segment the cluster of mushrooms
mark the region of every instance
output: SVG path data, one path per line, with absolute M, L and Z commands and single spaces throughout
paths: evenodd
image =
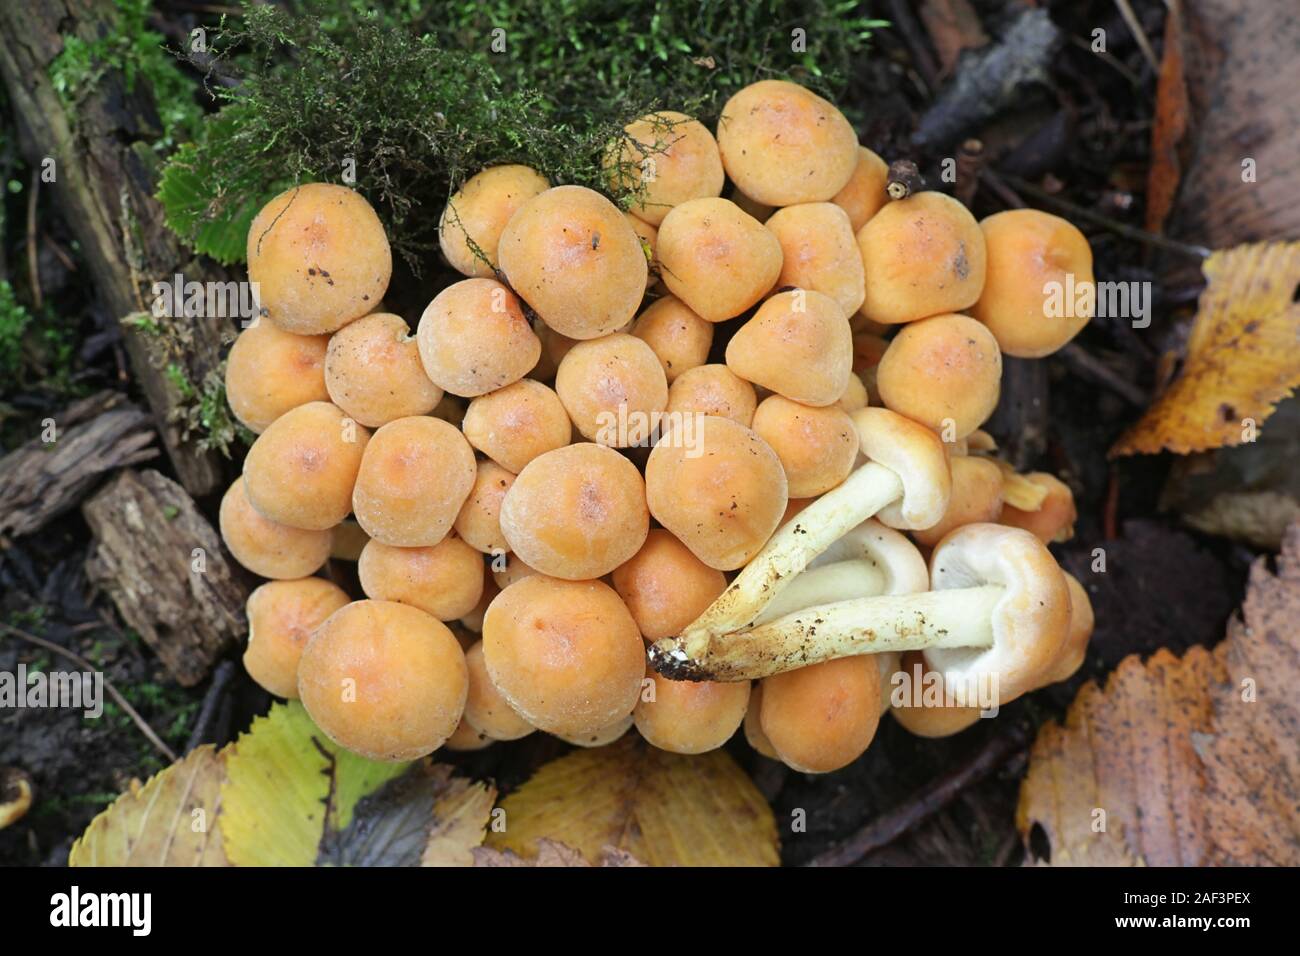
M 764 80 L 738 91 L 725 106 L 716 134 L 683 113 L 659 112 L 630 125 L 604 156 L 612 192 L 634 197 L 627 212 L 593 189 L 551 183 L 525 165 L 485 168 L 450 198 L 441 220 L 441 252 L 464 278 L 436 293 L 412 335 L 405 318 L 383 311 L 392 258 L 381 221 L 360 194 L 338 185 L 303 184 L 271 200 L 251 225 L 248 276 L 258 285 L 262 318 L 241 333 L 228 356 L 227 391 L 234 414 L 258 436 L 219 510 L 223 538 L 239 563 L 268 580 L 249 599 L 248 673 L 271 693 L 300 701 L 337 744 L 376 760 L 410 760 L 442 747 L 468 751 L 542 730 L 584 747 L 612 742 L 634 726 L 652 746 L 692 754 L 720 747 L 742 726 L 754 748 L 803 772 L 831 772 L 867 749 L 885 710 L 917 735 L 952 734 L 1019 695 L 1067 677 L 1081 665 L 1093 622 L 1087 596 L 1045 547 L 1072 534 L 1071 491 L 1050 474 L 1016 474 L 980 427 L 998 403 L 1002 356 L 1043 357 L 1073 338 L 1089 316 L 1050 317 L 1043 306 L 1046 282 L 1092 282 L 1090 247 L 1075 226 L 1041 211 L 1013 210 L 977 222 L 960 202 L 935 191 L 891 199 L 886 168 L 833 105 L 794 83 Z M 319 573 L 330 557 L 355 560 L 363 601 Z

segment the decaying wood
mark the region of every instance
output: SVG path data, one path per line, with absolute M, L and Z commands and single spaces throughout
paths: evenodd
M 106 473 L 145 462 L 157 456 L 158 450 L 152 446 L 154 431 L 152 416 L 128 401 L 122 394 L 106 390 L 76 402 L 51 419 L 53 442 L 46 443 L 40 435 L 0 459 L 0 488 L 5 489 L 0 501 L 0 545 L 6 538 L 32 533 L 54 518 L 76 506 Z
M 161 125 L 147 78 L 136 75 L 129 87 L 120 70 L 108 69 L 76 103 L 75 121 L 52 85 L 49 66 L 63 49 L 63 36 L 75 35 L 89 43 L 114 31 L 116 6 L 114 0 L 43 0 L 39 3 L 0 3 L 0 74 L 6 86 L 24 155 L 33 168 L 44 172 L 52 159 L 54 182 L 42 182 L 79 244 L 100 301 L 119 319 L 146 309 L 153 281 L 170 281 L 177 272 L 189 279 L 209 278 L 165 226 L 160 204 L 154 199 L 156 158 L 147 144 L 159 138 Z M 184 399 L 173 382 L 168 379 L 145 332 L 124 324 L 121 328 L 136 380 L 140 383 L 157 421 L 167 452 L 183 485 L 194 495 L 209 493 L 220 483 L 220 459 L 183 438 L 179 415 Z M 174 357 L 184 364 L 190 382 L 200 382 L 219 362 L 223 319 L 193 318 L 169 330 L 183 346 Z
M 1049 386 L 1047 362 L 1036 359 L 1019 359 L 1004 355 L 1000 400 L 995 412 L 985 427 L 997 440 L 1000 453 L 1019 471 L 1025 471 L 1046 450 L 1049 413 Z
M 249 590 L 224 554 L 217 534 L 182 487 L 157 472 L 126 470 L 82 506 L 96 543 L 86 565 L 89 579 L 110 595 L 125 622 L 137 631 L 181 685 L 192 686 L 203 680 L 218 657 L 246 633 L 244 606 Z

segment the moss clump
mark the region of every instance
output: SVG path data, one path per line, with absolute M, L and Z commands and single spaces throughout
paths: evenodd
M 669 0 L 638 10 L 612 0 L 529 0 L 481 3 L 392 0 L 374 10 L 308 0 L 293 12 L 270 6 L 246 6 L 242 18 L 224 21 L 212 45 L 217 70 L 238 83 L 211 88 L 223 105 L 193 144 L 179 151 L 168 167 L 160 192 L 171 226 L 200 250 L 228 263 L 243 259 L 242 234 L 260 204 L 287 184 L 315 179 L 356 185 L 379 210 L 395 247 L 417 273 L 436 243 L 436 221 L 447 196 L 465 178 L 486 165 L 516 161 L 534 166 L 554 181 L 608 189 L 600 170 L 600 151 L 628 122 L 656 108 L 678 108 L 711 122 L 728 93 L 759 76 L 788 76 L 833 94 L 876 23 L 858 17 L 855 5 L 761 0 L 743 5 Z

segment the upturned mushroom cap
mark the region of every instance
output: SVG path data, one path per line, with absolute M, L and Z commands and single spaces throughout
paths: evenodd
M 1077 512 L 1071 488 L 1050 473 L 1033 472 L 1023 475 L 1023 479 L 1046 491 L 1038 510 L 1023 510 L 1008 502 L 999 517 L 1000 523 L 1030 531 L 1045 543 L 1069 540 L 1073 535 Z
M 849 414 L 836 405 L 813 407 L 794 402 L 779 395 L 771 395 L 758 405 L 752 427 L 773 449 L 780 459 L 787 478 L 789 496 L 797 498 L 815 497 L 840 484 L 853 468 L 859 449 L 858 433 Z
M 740 377 L 798 402 L 814 406 L 827 406 L 837 402 L 847 386 L 853 363 L 852 335 L 844 312 L 832 298 L 816 291 L 798 289 L 772 295 L 733 336 L 726 349 L 726 365 Z
M 661 362 L 669 386 L 684 372 L 704 364 L 712 344 L 714 332 L 713 325 L 694 313 L 682 301 L 671 295 L 666 295 L 656 301 L 643 311 L 632 327 L 631 334 L 646 342 Z
M 912 530 L 913 538 L 924 547 L 932 547 L 953 530 L 968 524 L 997 522 L 1003 510 L 1002 492 L 1003 480 L 1002 470 L 990 460 L 976 456 L 955 456 L 950 459 L 951 491 L 948 507 L 939 522 L 929 528 Z
M 863 303 L 865 292 L 865 281 L 861 257 L 848 214 L 834 203 L 823 202 L 788 206 L 779 210 L 766 221 L 765 226 L 776 236 L 782 247 L 783 263 L 777 286 L 810 289 L 826 294 L 838 303 L 847 318 L 857 312 Z
M 299 665 L 298 690 L 307 712 L 322 731 L 339 745 L 373 760 L 396 761 L 416 759 L 437 749 L 458 728 L 467 694 L 468 675 L 461 646 L 446 626 L 417 608 L 394 602 L 365 600 L 349 604 L 332 614 L 316 631 L 304 651 Z
M 1095 617 L 1086 589 L 1073 575 L 1063 572 L 1071 599 L 1071 611 L 1069 633 L 1057 660 L 1047 675 L 1044 684 L 1058 683 L 1068 680 L 1082 665 L 1086 657 L 1087 647 L 1095 626 Z
M 991 415 L 998 402 L 1002 371 L 1001 353 L 996 340 L 986 327 L 966 316 L 951 314 L 922 319 L 904 326 L 892 340 L 878 364 L 876 381 L 883 405 L 929 427 L 951 442 L 962 438 L 980 426 Z
M 508 471 L 517 474 L 531 461 L 540 455 L 570 443 L 572 436 L 572 424 L 557 394 L 545 384 L 526 378 L 504 388 L 476 398 L 470 403 L 462 424 L 463 432 L 471 445 Z
M 657 227 L 673 207 L 691 199 L 720 196 L 725 177 L 717 144 L 712 133 L 702 124 L 688 115 L 673 111 L 661 111 L 641 118 L 624 128 L 626 136 L 618 138 L 604 156 L 603 164 L 611 182 L 619 192 L 643 184 L 644 188 L 631 207 L 632 214 Z
M 1042 542 L 1026 531 L 993 524 L 976 524 L 957 529 L 937 545 L 931 559 L 931 581 L 934 591 L 1000 584 L 1006 591 L 994 606 L 992 619 L 993 647 L 984 648 L 931 648 L 925 651 L 926 666 L 943 673 L 952 686 L 956 704 L 977 703 L 964 699 L 980 679 L 994 680 L 999 701 L 1002 705 L 1039 686 L 1056 661 L 1069 633 L 1071 608 L 1069 589 L 1055 560 Z
M 253 432 L 259 434 L 284 412 L 312 401 L 326 401 L 330 399 L 325 377 L 326 354 L 330 338 L 325 335 L 298 335 L 284 331 L 270 321 L 257 321 L 241 332 L 232 346 L 227 361 L 225 380 L 227 399 L 236 418 Z
M 881 464 L 897 474 L 905 489 L 902 499 L 883 508 L 876 517 L 884 524 L 897 529 L 913 529 L 930 527 L 942 519 L 950 498 L 951 482 L 948 460 L 942 443 L 936 434 L 926 427 L 887 409 L 868 407 L 855 412 L 852 417 L 859 434 L 861 452 L 871 461 Z
M 595 338 L 620 329 L 633 318 L 645 292 L 648 269 L 640 239 L 616 206 L 599 193 L 581 186 L 561 186 L 547 190 L 527 202 L 512 217 L 502 234 L 498 251 L 499 264 L 514 290 L 557 332 L 577 340 Z
M 632 617 L 614 590 L 597 581 L 564 581 L 535 574 L 518 581 L 501 593 L 488 609 L 483 625 L 483 652 L 490 680 L 515 710 L 538 729 L 572 738 L 594 733 L 631 714 L 637 703 L 645 671 L 645 648 Z
M 888 165 L 880 156 L 863 146 L 859 146 L 857 162 L 850 180 L 831 201 L 847 212 L 855 234 L 890 200 L 886 188 L 888 177 Z
M 914 735 L 926 738 L 940 738 L 954 735 L 971 726 L 980 719 L 983 710 L 978 706 L 957 706 L 945 702 L 942 675 L 934 674 L 931 679 L 939 689 L 932 694 L 937 700 L 925 703 L 924 681 L 930 673 L 920 652 L 908 652 L 903 655 L 899 668 L 905 677 L 905 684 L 897 689 L 902 702 L 890 706 L 891 715 L 906 730 Z M 919 706 L 914 697 L 920 697 Z M 919 686 L 914 694 L 913 686 Z
M 278 523 L 309 530 L 327 530 L 339 524 L 352 509 L 352 498 L 370 433 L 329 402 L 310 402 L 282 414 L 256 439 L 246 456 L 243 469 L 244 485 L 249 502 L 263 516 Z
M 696 754 L 714 750 L 726 743 L 740 726 L 747 710 L 750 694 L 750 682 L 688 682 L 671 680 L 652 672 L 653 696 L 644 691 L 633 715 L 636 728 L 651 745 L 673 753 Z
M 249 597 L 246 607 L 249 629 L 248 644 L 242 660 L 250 677 L 268 692 L 283 698 L 297 699 L 297 668 L 304 648 L 315 629 L 337 610 L 350 602 L 348 595 L 335 584 L 322 578 L 309 577 L 291 581 L 272 581 L 259 586 Z
M 253 220 L 247 237 L 248 280 L 257 284 L 258 301 L 264 315 L 285 331 L 306 335 L 329 333 L 370 312 L 386 293 L 393 261 L 384 228 L 370 204 L 357 192 L 339 185 L 311 183 L 293 187 L 270 200 Z
M 503 499 L 500 516 L 501 527 L 511 550 L 544 575 L 571 580 L 595 579 L 610 572 L 635 555 L 646 539 L 649 528 L 645 483 L 635 466 L 613 449 L 590 443 L 577 443 L 538 456 L 520 474 Z
M 738 188 L 756 201 L 777 207 L 800 203 L 828 201 L 847 185 L 858 162 L 857 137 L 851 125 L 835 106 L 803 87 L 782 80 L 765 80 L 747 85 L 725 103 L 719 123 L 717 140 L 725 170 Z
M 346 413 L 366 427 L 376 428 L 398 418 L 430 413 L 442 398 L 443 390 L 428 378 L 421 362 L 417 342 L 403 318 L 392 313 L 373 313 L 351 323 L 330 337 L 324 365 L 324 376 L 330 399 Z
M 521 738 L 534 732 L 536 728 L 518 714 L 492 682 L 487 670 L 483 650 L 482 640 L 474 643 L 465 653 L 469 681 L 464 713 L 464 718 L 476 729 L 495 740 L 512 740 Z
M 666 529 L 652 529 L 642 547 L 633 557 L 614 570 L 612 577 L 613 586 L 627 606 L 644 638 L 651 641 L 677 634 L 709 606 L 726 587 L 726 579 L 723 573 L 703 563 L 680 541 Z
M 433 547 L 397 548 L 371 539 L 362 549 L 357 569 L 362 590 L 370 599 L 400 602 L 413 606 L 444 622 L 457 620 L 473 611 L 483 595 L 484 579 L 482 555 L 455 535 L 449 535 Z
M 359 524 L 373 538 L 389 545 L 404 547 L 427 547 L 439 543 L 452 527 L 476 480 L 476 463 L 472 448 L 456 428 L 440 419 L 429 416 L 413 416 L 389 422 L 374 433 L 362 459 L 352 498 L 352 509 Z
M 662 364 L 650 346 L 640 338 L 624 333 L 614 333 L 597 339 L 578 343 L 562 359 L 556 377 L 556 391 L 570 418 L 584 438 L 609 447 L 626 447 L 640 445 L 648 441 L 658 416 L 667 406 L 668 386 Z
M 741 567 L 759 551 L 780 522 L 787 503 L 787 482 L 778 457 L 768 444 L 753 431 L 728 419 L 705 416 L 691 427 L 698 429 L 691 443 L 683 426 L 668 429 L 650 454 L 645 471 L 647 502 L 654 517 L 678 538 L 706 565 L 724 571 Z
M 976 304 L 985 285 L 985 238 L 974 218 L 960 202 L 939 192 L 923 192 L 886 205 L 858 232 L 857 239 L 867 279 L 862 315 L 873 321 L 886 324 L 898 324 L 945 313 L 958 312 Z
M 1070 292 L 1093 288 L 1093 254 L 1086 238 L 1074 225 L 1059 217 L 1038 210 L 1016 209 L 992 215 L 980 223 L 987 247 L 988 266 L 985 286 L 970 314 L 989 327 L 1004 352 L 1021 358 L 1037 358 L 1053 353 L 1079 333 L 1095 312 L 1095 297 L 1071 297 Z M 1060 302 L 1052 302 L 1051 288 L 1055 290 Z M 1048 305 L 1061 305 L 1058 315 Z
M 524 377 L 536 364 L 541 354 L 541 342 L 534 333 L 514 293 L 494 279 L 472 278 L 459 281 L 439 292 L 426 308 L 420 320 L 417 333 L 419 356 L 428 379 L 451 394 L 471 398 L 500 389 Z
M 667 410 L 670 416 L 678 417 L 684 414 L 695 413 L 730 419 L 745 427 L 751 427 L 757 403 L 754 387 L 722 364 L 705 364 L 684 372 L 670 385 Z
M 739 315 L 756 303 L 773 287 L 780 273 L 782 262 L 781 246 L 773 234 L 729 200 L 710 198 L 690 200 L 675 207 L 660 224 L 656 251 L 668 289 L 701 317 L 710 322 L 720 322 Z
M 221 500 L 219 511 L 219 526 L 222 539 L 238 563 L 261 577 L 276 579 L 295 579 L 308 576 L 321 567 L 330 556 L 332 537 L 331 530 L 308 530 L 295 528 L 272 521 L 259 513 L 248 500 L 244 486 L 245 478 L 239 477 L 230 487 Z
M 453 268 L 466 276 L 491 277 L 496 264 L 500 236 L 511 217 L 525 202 L 549 188 L 549 182 L 539 173 L 525 165 L 502 165 L 485 169 L 470 178 L 450 199 L 442 214 L 439 225 L 439 240 L 442 251 Z
M 860 655 L 832 660 L 768 677 L 763 680 L 760 721 L 763 732 L 780 759 L 795 770 L 807 773 L 824 773 L 842 768 L 858 758 L 868 747 L 875 735 L 881 711 L 879 668 L 872 655 Z

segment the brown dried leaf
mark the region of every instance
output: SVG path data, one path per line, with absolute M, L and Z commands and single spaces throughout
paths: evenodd
M 1181 375 L 1111 449 L 1112 456 L 1169 450 L 1179 454 L 1241 444 L 1270 416 L 1276 405 L 1300 383 L 1300 304 L 1293 300 L 1300 281 L 1300 242 L 1279 242 L 1241 246 L 1213 253 L 1202 267 L 1208 284 L 1201 298 Z
M 1047 857 L 1053 865 L 1182 865 L 1300 863 L 1300 757 L 1294 744 L 1300 731 L 1300 706 L 1292 689 L 1300 678 L 1300 637 L 1293 622 L 1300 616 L 1300 523 L 1289 530 L 1275 576 L 1262 559 L 1254 565 L 1242 619 L 1230 624 L 1227 638 L 1212 652 L 1194 646 L 1181 659 L 1161 649 L 1144 664 L 1135 656 L 1123 660 L 1103 690 L 1090 682 L 1082 688 L 1063 725 L 1045 724 L 1034 746 L 1017 813 L 1017 826 L 1032 854 L 1037 843 L 1033 828 L 1040 827 L 1049 844 Z
M 639 867 L 646 866 L 629 853 L 612 846 L 603 847 L 595 864 L 588 862 L 579 851 L 553 840 L 542 838 L 537 842 L 537 856 L 532 859 L 525 859 L 509 850 L 499 850 L 486 847 L 476 847 L 472 852 L 474 865 L 478 867 L 591 867 Z

